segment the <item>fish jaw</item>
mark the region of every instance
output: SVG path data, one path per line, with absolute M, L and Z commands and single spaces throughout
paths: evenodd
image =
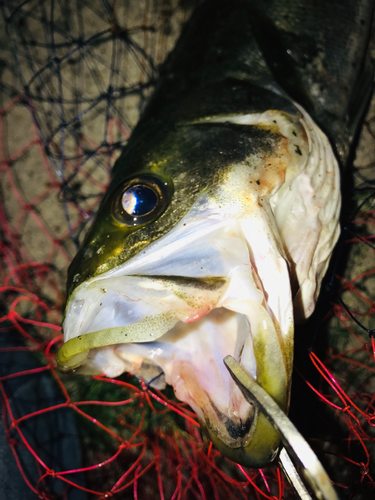
M 176 324 L 153 342 L 113 343 L 127 338 L 115 339 L 112 332 L 103 332 L 102 342 L 111 342 L 109 346 L 100 347 L 95 342 L 96 333 L 86 334 L 72 339 L 64 344 L 69 352 L 69 343 L 77 341 L 80 345 L 85 337 L 91 342 L 89 355 L 86 360 L 86 368 L 90 371 L 104 372 L 108 377 L 114 377 L 128 371 L 143 378 L 152 386 L 162 388 L 167 384 L 172 385 L 177 398 L 189 404 L 195 412 L 203 430 L 223 454 L 238 463 L 251 467 L 262 467 L 274 458 L 278 450 L 279 436 L 259 411 L 257 405 L 248 403 L 230 377 L 223 363 L 224 356 L 230 354 L 242 365 L 275 400 L 285 412 L 288 407 L 290 380 L 287 375 L 292 350 L 293 326 L 291 322 L 287 338 L 283 342 L 266 307 L 261 292 L 254 298 L 244 297 L 247 288 L 245 284 L 240 285 L 236 277 L 231 277 L 219 288 L 222 295 L 215 307 L 209 302 L 199 310 L 194 310 L 192 317 L 185 316 L 185 321 L 175 319 L 182 310 L 174 311 L 175 317 L 167 317 Z M 148 321 L 140 325 L 143 337 L 156 336 L 155 329 L 147 330 Z M 171 324 L 159 317 L 158 327 L 167 329 Z M 252 296 L 255 290 L 250 288 L 247 295 Z M 244 276 L 246 269 L 237 274 Z M 78 363 L 83 362 L 78 353 Z
M 288 265 L 272 232 L 268 212 L 253 200 L 245 202 L 252 205 L 238 220 L 232 215 L 241 211 L 238 206 L 231 210 L 221 198 L 221 209 L 209 199 L 201 199 L 194 210 L 179 223 L 173 234 L 164 237 L 142 256 L 113 273 L 80 285 L 70 299 L 64 324 L 65 343 L 59 351 L 58 360 L 61 366 L 73 369 L 84 362 L 87 371 L 104 373 L 112 378 L 128 371 L 161 388 L 166 384 L 172 385 L 177 397 L 191 406 L 208 436 L 229 458 L 248 466 L 259 467 L 269 462 L 277 452 L 280 438 L 259 412 L 257 406 L 248 402 L 231 379 L 223 363 L 225 355 L 231 354 L 286 411 L 288 406 L 293 348 L 293 314 Z M 191 262 L 190 251 L 199 265 L 191 267 L 189 276 L 184 257 Z M 114 317 L 114 310 L 120 311 L 118 317 Z M 170 258 L 171 253 L 176 257 L 174 263 Z M 262 261 L 269 262 L 264 268 Z M 264 274 L 273 274 L 268 279 Z

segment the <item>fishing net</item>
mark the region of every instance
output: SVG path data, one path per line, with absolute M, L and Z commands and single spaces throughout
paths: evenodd
M 57 370 L 54 353 L 62 342 L 61 327 L 66 270 L 86 231 L 109 181 L 109 172 L 131 132 L 157 80 L 158 68 L 172 47 L 196 2 L 172 0 L 115 1 L 43 0 L 9 1 L 0 4 L 2 18 L 0 30 L 1 48 L 0 157 L 1 178 L 0 309 L 0 383 L 2 418 L 0 429 L 0 489 L 3 498 L 84 499 L 122 498 L 199 499 L 292 499 L 291 490 L 276 463 L 262 470 L 248 470 L 222 457 L 200 433 L 197 419 L 188 406 L 175 399 L 171 388 L 162 392 L 127 374 L 115 380 L 62 373 Z M 293 385 L 291 417 L 323 463 L 342 498 L 367 499 L 374 495 L 375 413 L 374 355 L 375 295 L 375 105 L 373 101 L 365 123 L 345 195 L 344 230 L 313 319 L 296 334 L 296 367 Z

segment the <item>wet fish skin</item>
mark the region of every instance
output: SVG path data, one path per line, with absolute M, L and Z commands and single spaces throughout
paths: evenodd
M 190 212 L 202 195 L 217 201 L 219 186 L 228 184 L 234 165 L 247 164 L 253 182 L 250 192 L 254 210 L 260 210 L 267 221 L 267 200 L 288 175 L 288 164 L 297 165 L 301 155 L 307 155 L 307 129 L 297 128 L 302 115 L 296 102 L 308 111 L 315 121 L 327 134 L 342 164 L 347 162 L 350 144 L 365 108 L 372 73 L 365 55 L 373 1 L 358 2 L 290 1 L 272 0 L 260 2 L 237 0 L 231 2 L 210 0 L 203 3 L 196 11 L 162 70 L 158 86 L 141 119 L 113 170 L 111 183 L 83 245 L 69 268 L 68 283 L 68 308 L 80 286 L 119 268 L 135 257 L 140 256 L 174 229 Z M 208 416 L 198 415 L 210 437 L 226 456 L 245 465 L 260 467 L 272 460 L 277 452 L 279 439 L 265 418 L 255 410 L 251 423 L 242 421 L 234 426 L 225 424 L 231 439 L 238 435 L 242 444 L 227 444 Z M 128 226 L 120 223 L 113 215 L 113 200 L 118 190 L 131 178 L 151 174 L 167 188 L 165 211 L 155 220 L 141 226 Z M 287 410 L 290 384 L 293 323 L 279 347 L 283 383 L 277 386 L 277 375 L 267 373 L 272 367 L 267 357 L 266 342 L 254 346 L 258 377 L 283 409 Z M 266 113 L 270 110 L 278 110 L 277 120 L 251 126 L 233 121 L 233 117 Z M 279 124 L 284 118 L 290 122 L 299 141 L 296 147 L 286 143 Z M 329 37 L 333 13 L 338 24 L 343 23 L 346 29 L 335 30 L 333 41 Z M 256 169 L 272 158 L 271 177 Z M 60 351 L 60 362 L 69 364 L 73 352 Z M 287 262 L 286 250 L 279 244 L 280 261 Z M 238 196 L 244 206 L 247 194 L 239 186 Z M 323 271 L 323 267 L 312 295 L 316 296 Z M 360 103 L 353 96 L 359 88 L 362 96 Z M 295 280 L 292 262 L 289 258 L 291 280 Z M 352 42 L 350 54 L 346 50 L 347 40 Z M 294 295 L 299 288 L 296 281 L 292 286 Z M 270 241 L 276 228 L 270 225 Z M 242 436 L 250 429 L 251 440 Z M 332 229 L 332 241 L 337 237 L 337 231 Z M 79 337 L 67 341 L 80 344 Z M 86 359 L 86 352 L 79 361 Z

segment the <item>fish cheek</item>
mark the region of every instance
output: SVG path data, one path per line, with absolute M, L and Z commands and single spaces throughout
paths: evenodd
M 119 265 L 123 262 L 122 253 L 124 247 L 124 243 L 131 233 L 137 229 L 126 227 L 122 227 L 118 224 L 114 224 L 110 215 L 102 212 L 98 216 L 93 223 L 85 239 L 83 244 L 70 265 L 68 271 L 68 276 L 67 285 L 68 297 L 72 294 L 73 290 L 82 283 Z

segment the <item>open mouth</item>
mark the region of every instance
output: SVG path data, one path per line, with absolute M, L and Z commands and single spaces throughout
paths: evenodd
M 129 372 L 143 379 L 152 386 L 164 388 L 166 383 L 173 386 L 176 397 L 190 405 L 210 437 L 218 447 L 233 451 L 233 460 L 245 462 L 236 455 L 251 445 L 257 429 L 259 414 L 256 406 L 246 401 L 224 366 L 223 359 L 230 353 L 271 395 L 285 411 L 288 403 L 289 381 L 286 356 L 292 355 L 266 308 L 259 289 L 256 297 L 239 284 L 234 273 L 229 279 L 212 278 L 207 280 L 175 277 L 127 277 L 129 291 L 124 292 L 122 282 L 120 299 L 115 304 L 114 309 L 133 318 L 139 318 L 139 308 L 147 311 L 151 304 L 144 302 L 145 289 L 152 304 L 151 314 L 130 325 L 99 329 L 101 325 L 106 323 L 106 295 L 112 304 L 116 288 L 102 281 L 96 301 L 89 303 L 88 308 L 99 309 L 94 320 L 84 322 L 78 333 L 90 330 L 94 331 L 77 335 L 66 342 L 59 353 L 59 364 L 72 367 L 84 363 L 85 370 L 91 372 L 104 372 L 107 376 L 114 377 L 124 372 Z M 68 316 L 69 321 L 73 320 L 72 315 L 85 308 L 82 296 L 78 299 L 73 299 Z M 272 442 L 264 460 L 268 462 L 277 449 L 278 439 L 269 428 L 268 435 Z
M 84 283 L 78 287 L 69 301 L 64 326 L 65 342 L 58 354 L 59 365 L 69 369 L 83 365 L 85 372 L 103 372 L 113 378 L 126 371 L 139 376 L 152 386 L 162 388 L 167 384 L 173 385 L 176 397 L 190 405 L 210 437 L 221 450 L 224 446 L 227 455 L 238 461 L 259 467 L 263 460 L 249 461 L 237 456 L 237 450 L 241 454 L 255 442 L 260 416 L 256 405 L 248 403 L 229 375 L 223 363 L 224 356 L 232 355 L 286 411 L 288 405 L 293 339 L 293 325 L 289 273 L 287 263 L 278 253 L 272 264 L 268 260 L 267 269 L 273 276 L 265 277 L 261 259 L 258 266 L 253 262 L 258 257 L 249 248 L 244 232 L 248 229 L 245 224 L 217 220 L 212 223 L 209 235 L 206 226 L 200 229 L 205 236 L 205 246 L 194 230 L 195 245 L 191 240 L 190 250 L 181 245 L 181 253 L 186 259 L 180 261 L 176 248 L 170 249 L 179 265 L 174 268 L 168 258 L 169 271 L 183 270 L 189 251 L 195 252 L 194 263 L 201 264 L 189 272 L 200 276 L 165 275 L 164 259 L 155 259 L 161 274 L 151 274 L 156 268 L 147 255 L 125 268 Z M 277 449 L 278 438 L 270 427 L 267 434 L 272 442 L 263 461 L 268 462 Z M 268 238 L 269 251 L 276 255 L 272 240 Z M 168 253 L 168 241 L 163 240 L 162 251 Z M 205 258 L 206 253 L 218 257 L 214 260 Z M 158 252 L 157 247 L 150 249 L 150 256 Z

